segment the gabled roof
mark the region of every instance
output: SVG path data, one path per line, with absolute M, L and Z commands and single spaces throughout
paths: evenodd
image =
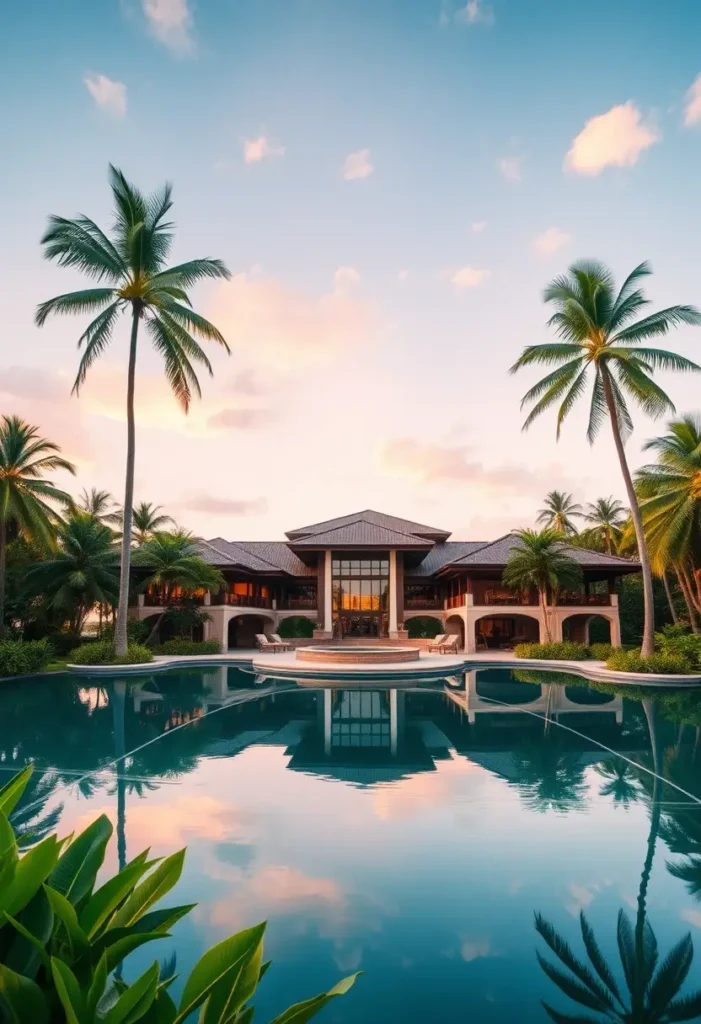
M 292 541 L 313 535 L 319 536 L 330 533 L 338 529 L 360 522 L 392 532 L 423 538 L 433 541 L 447 540 L 451 532 L 370 510 L 365 510 L 356 513 L 314 524 L 287 532 L 286 536 Z
M 488 542 L 481 541 L 449 541 L 435 544 L 418 566 L 410 569 L 405 568 L 406 577 L 415 576 L 432 576 L 445 566 L 483 546 Z
M 297 549 L 338 548 L 349 549 L 371 547 L 428 550 L 432 545 L 432 541 L 417 535 L 395 531 L 360 519 L 347 525 L 340 526 L 325 532 L 316 533 L 306 536 L 300 536 L 290 540 L 290 546 Z
M 285 542 L 248 541 L 244 542 L 231 542 L 219 537 L 208 541 L 202 540 L 198 541 L 198 552 L 207 563 L 222 567 L 230 566 L 257 573 L 266 573 L 271 574 L 284 573 L 296 576 L 315 574 L 315 568 L 307 566 L 298 558 Z
M 513 548 L 518 545 L 518 538 L 513 534 L 508 534 L 490 543 L 484 544 L 450 562 L 443 565 L 442 569 L 469 567 L 504 567 Z M 597 552 L 567 544 L 563 544 L 561 549 L 583 567 L 607 569 L 621 571 L 637 572 L 640 568 L 639 563 L 617 556 Z

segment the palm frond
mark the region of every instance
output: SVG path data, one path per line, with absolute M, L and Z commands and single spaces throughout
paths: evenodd
M 154 288 L 160 288 L 166 286 L 187 289 L 202 279 L 227 279 L 231 278 L 231 273 L 223 261 L 216 259 L 200 258 L 172 267 L 153 276 L 152 281 Z
M 50 216 L 47 229 L 41 239 L 44 257 L 51 260 L 56 260 L 59 266 L 70 267 L 80 270 L 98 281 L 106 278 L 116 283 L 125 275 L 125 265 L 123 259 L 113 251 L 113 247 L 106 245 L 83 226 L 82 219 L 76 221 L 56 216 Z
M 572 384 L 563 401 L 558 411 L 557 421 L 556 436 L 559 439 L 563 422 L 585 389 L 588 368 L 586 365 Z
M 121 308 L 121 303 L 116 301 L 94 319 L 80 338 L 78 343 L 79 347 L 85 344 L 85 350 L 79 364 L 78 372 L 72 390 L 77 393 L 84 382 L 88 371 L 94 362 L 108 346 L 111 340 L 113 329 Z
M 635 364 L 628 361 L 616 360 L 615 367 L 619 382 L 634 399 L 647 415 L 656 418 L 668 412 L 674 412 L 674 406 L 669 397 L 654 380 Z
M 171 315 L 174 319 L 188 330 L 205 339 L 215 341 L 224 347 L 229 354 L 230 350 L 228 345 L 220 331 L 206 319 L 187 307 L 179 304 L 167 297 L 164 302 L 163 298 L 160 303 L 161 308 Z
M 49 315 L 54 314 L 58 315 L 79 314 L 93 311 L 102 307 L 115 297 L 115 290 L 111 288 L 97 288 L 78 291 L 57 296 L 38 305 L 35 315 L 35 324 L 42 327 Z
M 166 376 L 173 392 L 186 413 L 189 408 L 193 389 L 201 398 L 201 389 L 195 371 L 177 338 L 160 319 L 151 316 L 146 322 L 147 329 L 156 348 L 164 359 Z
M 622 330 L 612 337 L 611 342 L 616 343 L 636 344 L 641 341 L 654 337 L 664 336 L 674 327 L 684 324 L 694 326 L 701 325 L 701 313 L 692 305 L 677 305 L 660 310 Z

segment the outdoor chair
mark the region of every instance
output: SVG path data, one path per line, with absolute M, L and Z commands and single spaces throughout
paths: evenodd
M 282 640 L 279 634 L 275 633 L 272 633 L 268 635 L 271 642 L 275 644 L 280 646 L 284 651 L 289 651 L 293 650 L 293 644 L 287 641 Z
M 256 634 L 255 638 L 258 649 L 262 652 L 275 653 L 282 651 L 284 649 L 284 645 L 272 642 L 263 634 Z
M 446 639 L 446 634 L 438 634 L 428 646 L 427 648 L 429 652 L 439 650 L 441 645 Z
M 458 634 L 451 634 L 446 636 L 443 642 L 438 646 L 439 654 L 453 653 L 457 653 L 458 645 L 460 638 Z

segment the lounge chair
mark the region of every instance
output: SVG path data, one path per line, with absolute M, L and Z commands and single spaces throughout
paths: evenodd
M 427 648 L 429 652 L 435 651 L 440 649 L 441 644 L 445 642 L 447 634 L 438 634 L 428 646 Z
M 284 649 L 284 645 L 272 642 L 263 634 L 256 634 L 255 637 L 257 646 L 260 652 L 275 653 L 279 652 Z
M 289 651 L 293 650 L 293 646 L 290 642 L 282 640 L 279 634 L 273 633 L 268 634 L 269 639 L 275 644 L 279 645 L 284 651 Z
M 457 634 L 448 634 L 443 641 L 438 647 L 438 649 L 440 654 L 457 653 L 458 649 L 458 644 L 461 637 Z

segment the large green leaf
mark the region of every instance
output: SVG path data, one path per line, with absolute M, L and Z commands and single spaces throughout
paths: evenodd
M 97 873 L 103 861 L 106 847 L 113 831 L 111 823 L 105 815 L 101 815 L 84 830 L 78 837 L 73 840 L 63 853 L 49 879 L 50 886 L 63 895 L 74 905 L 93 889 Z
M 54 835 L 50 835 L 22 856 L 17 865 L 11 884 L 0 893 L 0 910 L 15 916 L 32 900 L 57 863 L 60 851 L 60 844 Z
M 104 1016 L 104 1024 L 132 1024 L 142 1018 L 154 1001 L 157 992 L 159 980 L 159 964 L 156 962 L 139 978 L 127 988 L 110 1011 Z
M 130 953 L 137 948 L 149 942 L 164 938 L 169 937 L 168 933 L 137 933 L 123 938 L 111 945 L 105 950 L 108 972 L 111 972 Z
M 137 922 L 155 902 L 172 889 L 179 879 L 181 874 L 185 855 L 184 849 L 163 860 L 147 878 L 134 891 L 124 904 L 114 916 L 110 924 L 114 927 L 128 927 Z
M 165 932 L 170 930 L 179 920 L 190 912 L 197 904 L 191 904 L 152 911 L 141 918 L 127 931 L 134 932 Z
M 176 1006 L 168 992 L 161 986 L 153 1003 L 141 1020 L 139 1024 L 173 1024 L 176 1018 L 177 1014 Z
M 200 1019 L 201 1024 L 224 1024 L 237 1018 L 237 1014 L 253 996 L 257 988 L 260 976 L 263 951 L 263 942 L 262 938 L 253 954 L 248 960 L 244 961 L 232 977 L 228 974 L 214 987 L 207 1000 Z
M 326 1006 L 329 1001 L 339 996 L 346 994 L 353 985 L 361 972 L 356 973 L 343 979 L 327 992 L 295 1005 L 289 1008 L 276 1018 L 270 1024 L 304 1024 Z
M 149 868 L 149 863 L 140 860 L 129 865 L 108 881 L 91 896 L 80 915 L 80 925 L 89 937 L 93 937 L 134 887 L 137 882 Z
M 30 965 L 37 955 L 39 960 L 47 970 L 50 970 L 50 958 L 46 952 L 45 943 L 32 933 L 23 924 L 6 913 L 5 918 L 18 933 L 18 937 L 24 940 L 23 968 L 29 960 Z M 14 941 L 5 959 L 9 960 L 14 947 Z M 29 976 L 27 969 L 21 971 L 25 976 Z
M 66 964 L 56 958 L 52 958 L 51 962 L 52 974 L 57 993 L 65 1013 L 67 1024 L 81 1024 L 85 1013 L 85 1001 L 78 982 L 74 974 Z
M 45 892 L 41 889 L 23 910 L 17 919 L 7 918 L 18 933 L 11 942 L 3 957 L 4 965 L 30 978 L 34 978 L 41 962 L 50 971 L 46 949 L 53 931 L 54 921 L 54 914 Z
M 93 977 L 86 995 L 86 1015 L 90 1021 L 95 1015 L 96 1009 L 104 993 L 107 983 L 108 975 L 106 954 L 103 954 L 94 970 Z
M 61 922 L 65 929 L 74 955 L 79 955 L 87 951 L 90 946 L 89 938 L 80 927 L 75 909 L 71 903 L 64 896 L 49 885 L 45 885 L 44 889 L 55 915 Z
M 262 939 L 265 929 L 265 922 L 252 928 L 239 932 L 213 947 L 204 954 L 195 966 L 187 981 L 179 1004 L 176 1024 L 186 1020 L 190 1014 L 204 1002 L 217 984 L 227 977 L 233 982 L 242 966 L 254 955 Z
M 2 873 L 0 876 L 4 884 L 13 872 L 8 877 L 7 868 L 17 863 L 18 857 L 18 852 L 16 839 L 14 831 L 6 815 L 0 809 L 0 864 L 2 868 Z
M 35 982 L 13 971 L 4 964 L 0 964 L 0 996 L 9 1020 L 15 1024 L 46 1024 L 49 1020 L 49 1009 L 42 991 Z
M 18 773 L 7 783 L 0 790 L 0 809 L 7 817 L 11 814 L 24 792 L 33 772 L 33 766 L 31 763 Z

